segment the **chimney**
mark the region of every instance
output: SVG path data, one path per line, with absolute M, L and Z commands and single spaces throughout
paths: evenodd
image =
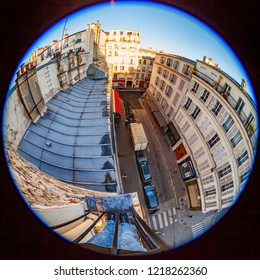
M 241 89 L 242 87 L 243 92 L 247 92 L 246 83 L 245 79 L 242 78 L 241 85 Z

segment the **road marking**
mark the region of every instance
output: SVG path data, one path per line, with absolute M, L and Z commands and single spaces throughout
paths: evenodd
M 158 229 L 158 228 L 155 216 L 153 214 L 152 219 L 153 223 L 153 227 L 155 230 Z
M 163 229 L 163 224 L 161 214 L 157 215 L 159 223 L 160 230 L 162 227 Z
M 173 218 L 172 217 L 173 215 L 170 208 L 168 211 L 168 215 L 170 218 L 170 224 L 174 223 L 173 222 Z
M 192 226 L 191 225 L 192 233 L 193 237 L 195 238 L 199 236 L 203 233 L 204 230 L 203 223 L 201 222 L 196 224 Z
M 165 225 L 166 228 L 168 225 L 167 216 L 166 212 L 163 212 L 164 219 Z

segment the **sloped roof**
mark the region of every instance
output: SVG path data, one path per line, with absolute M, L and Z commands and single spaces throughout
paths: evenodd
M 112 154 L 110 127 L 110 95 L 104 90 L 107 80 L 92 80 L 87 77 L 69 88 L 67 92 L 61 91 L 50 100 L 47 104 L 47 110 L 43 117 L 38 120 L 36 124 L 32 123 L 25 134 L 17 151 L 26 159 L 42 171 L 51 176 L 67 183 L 81 187 L 98 191 L 116 191 L 116 179 L 114 162 Z

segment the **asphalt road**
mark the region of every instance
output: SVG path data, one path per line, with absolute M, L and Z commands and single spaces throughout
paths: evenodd
M 160 237 L 173 247 L 178 247 L 192 240 L 195 233 L 203 232 L 203 227 L 208 228 L 214 213 L 210 216 L 200 212 L 191 214 L 192 218 L 189 218 L 188 201 L 188 196 L 177 165 L 175 156 L 172 151 L 165 135 L 151 111 L 145 100 L 141 101 L 142 91 L 130 90 L 119 91 L 121 100 L 125 99 L 130 103 L 136 119 L 138 123 L 142 123 L 148 140 L 147 148 L 144 152 L 148 159 L 154 183 L 158 196 L 160 210 L 153 215 L 150 215 L 145 202 L 143 190 L 143 185 L 140 179 L 139 173 L 133 148 L 129 128 L 125 126 L 125 114 L 123 101 L 121 101 L 121 105 L 123 112 L 121 118 L 117 120 L 116 132 L 117 138 L 118 157 L 121 175 L 127 174 L 127 178 L 122 178 L 124 193 L 138 192 L 140 204 L 142 205 L 143 214 L 150 227 L 160 229 Z

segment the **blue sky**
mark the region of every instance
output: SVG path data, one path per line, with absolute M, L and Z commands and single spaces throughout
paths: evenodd
M 214 62 L 218 64 L 220 68 L 231 76 L 240 83 L 242 78 L 245 78 L 247 82 L 247 88 L 250 95 L 254 97 L 254 92 L 249 78 L 238 57 L 223 39 L 209 27 L 194 17 L 178 9 L 150 1 L 116 1 L 113 3 L 106 3 L 88 7 L 68 16 L 66 27 L 68 33 L 71 34 L 86 28 L 87 24 L 100 20 L 102 30 L 116 29 L 125 30 L 125 29 L 138 30 L 141 32 L 141 47 L 147 48 L 151 47 L 156 50 L 162 50 L 166 52 L 187 57 L 191 59 L 202 59 L 204 55 L 212 57 Z M 66 19 L 64 18 L 50 28 L 30 47 L 28 51 L 22 59 L 21 62 L 28 57 L 34 48 L 50 44 L 55 39 L 61 39 L 64 26 Z

